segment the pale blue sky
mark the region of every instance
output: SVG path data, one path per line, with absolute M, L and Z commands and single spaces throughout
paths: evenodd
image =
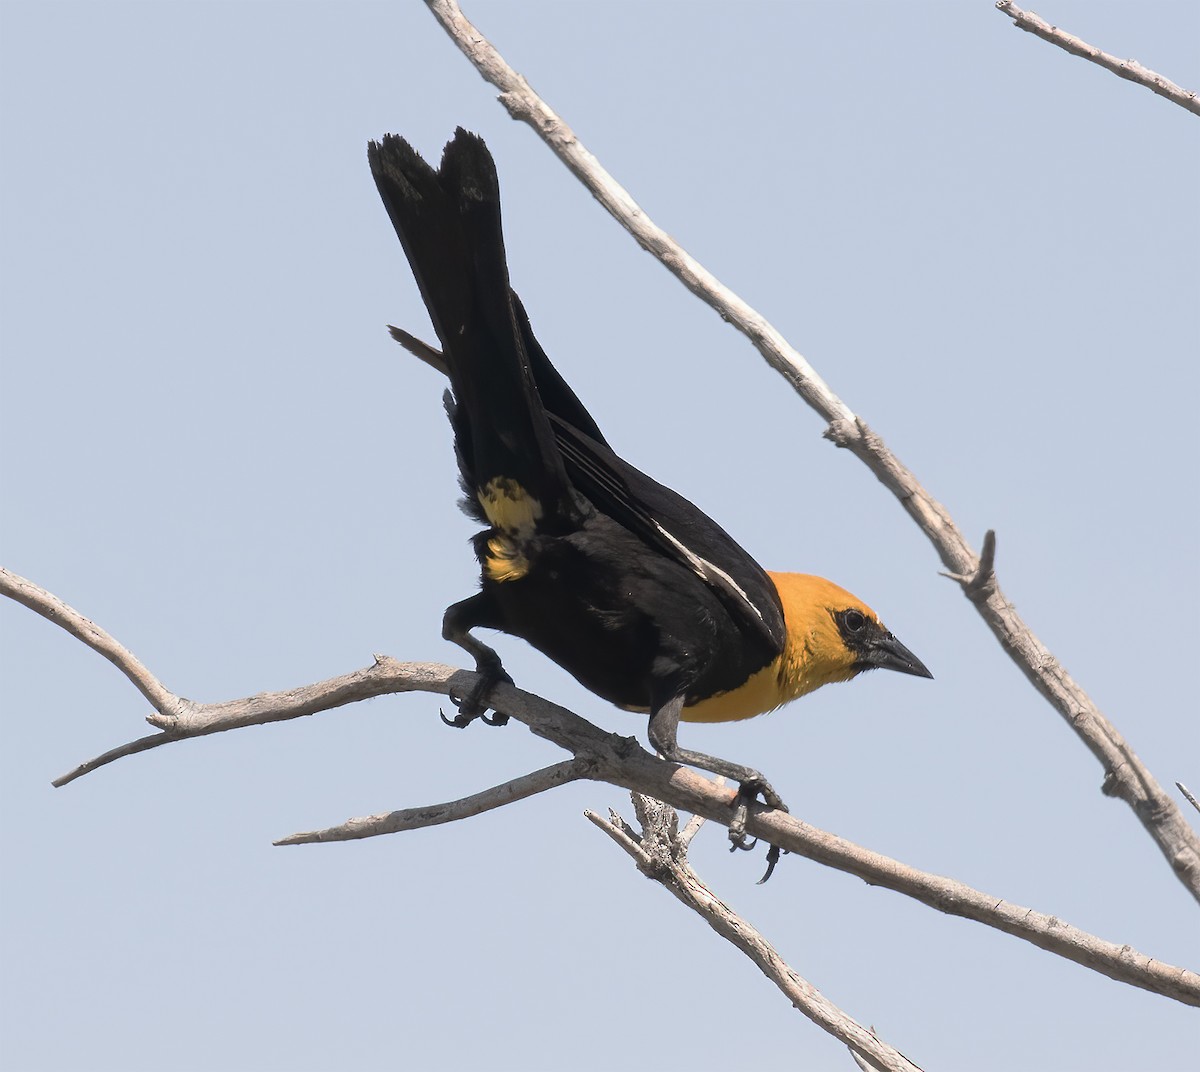
M 1008 661 L 899 506 L 743 342 L 623 234 L 527 128 L 512 121 L 420 3 L 4 3 L 0 7 L 3 564 L 49 588 L 127 643 L 175 691 L 205 701 L 296 685 L 366 665 L 372 653 L 460 662 L 439 636 L 441 612 L 476 583 L 437 377 L 388 341 L 387 321 L 427 334 L 428 319 L 366 169 L 365 140 L 393 130 L 434 156 L 458 123 L 485 136 L 500 167 L 512 276 L 547 350 L 621 452 L 707 509 L 768 567 L 824 573 L 865 598 L 931 668 L 935 682 L 877 673 L 743 725 L 683 728 L 682 743 L 762 767 L 805 821 L 1177 964 L 1200 964 L 1196 908 L 1126 807 L 1099 794 L 1102 769 Z M 988 3 L 607 3 L 473 3 L 465 9 L 663 228 L 773 321 L 950 509 L 973 541 L 998 529 L 1000 581 L 1027 619 L 1164 782 L 1200 783 L 1196 706 L 1196 443 L 1200 149 L 1196 116 L 1014 29 Z M 459 825 L 346 845 L 272 848 L 272 838 L 363 814 L 453 798 L 562 758 L 523 729 L 447 731 L 430 696 L 388 698 L 291 723 L 184 743 L 124 761 L 60 791 L 48 783 L 82 759 L 144 732 L 145 703 L 109 664 L 24 608 L 3 604 L 1 1064 L 15 1070 L 711 1069 L 850 1069 L 850 1058 L 584 821 L 582 809 L 630 808 L 617 789 L 580 784 Z M 1195 1011 L 1103 978 L 1008 937 L 794 858 L 759 888 L 760 860 L 728 855 L 716 828 L 693 844 L 700 874 L 832 999 L 928 1069 L 1175 1069 L 1196 1040 Z M 1200 83 L 1200 9 L 1191 3 L 1043 3 L 1041 15 L 1195 89 Z M 518 683 L 644 741 L 644 722 L 597 701 L 517 640 L 497 644 Z

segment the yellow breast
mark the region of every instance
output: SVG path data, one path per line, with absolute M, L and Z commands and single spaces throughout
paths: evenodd
M 779 592 L 784 611 L 787 639 L 781 655 L 738 687 L 684 708 L 681 719 L 690 722 L 716 722 L 741 720 L 771 711 L 826 684 L 850 680 L 855 674 L 855 655 L 846 647 L 833 617 L 833 611 L 853 606 L 878 621 L 877 616 L 856 597 L 824 578 L 804 574 L 768 573 Z

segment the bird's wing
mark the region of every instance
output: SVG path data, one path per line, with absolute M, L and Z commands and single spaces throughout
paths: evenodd
M 631 466 L 611 450 L 585 407 L 553 366 L 532 333 L 523 307 L 514 292 L 512 300 L 539 395 L 552 427 L 556 444 L 565 464 L 567 477 L 597 508 L 626 527 L 665 556 L 681 564 L 710 586 L 749 635 L 758 637 L 773 651 L 783 650 L 785 627 L 777 590 L 760 565 L 716 523 L 690 501 Z M 444 356 L 434 348 L 398 328 L 390 328 L 393 338 L 432 367 L 448 375 Z
M 787 636 L 780 599 L 774 585 L 759 563 L 714 521 L 685 497 L 654 480 L 617 456 L 606 444 L 596 441 L 551 410 L 550 417 L 557 445 L 565 462 L 568 478 L 599 510 L 624 526 L 665 556 L 686 567 L 711 588 L 748 635 L 759 638 L 771 651 L 782 651 Z

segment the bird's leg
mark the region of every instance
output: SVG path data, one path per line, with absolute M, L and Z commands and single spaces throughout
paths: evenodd
M 681 748 L 677 742 L 677 732 L 685 697 L 679 694 L 652 710 L 648 730 L 649 741 L 659 754 L 671 761 L 696 767 L 728 778 L 740 783 L 735 800 L 734 815 L 728 827 L 732 851 L 736 849 L 751 850 L 757 842 L 747 840 L 745 829 L 749 803 L 761 796 L 767 806 L 787 812 L 786 804 L 761 773 L 754 769 L 703 753 Z M 767 881 L 779 857 L 780 850 L 773 845 L 768 852 L 768 870 L 761 881 Z
M 459 711 L 454 719 L 448 719 L 442 714 L 443 723 L 459 728 L 466 727 L 478 717 L 491 726 L 501 726 L 507 724 L 508 716 L 496 710 L 492 718 L 486 716 L 488 696 L 496 684 L 503 682 L 512 683 L 512 679 L 504 670 L 499 655 L 468 632 L 474 626 L 485 624 L 487 619 L 487 605 L 483 592 L 448 607 L 443 618 L 443 638 L 464 648 L 475 660 L 479 680 L 465 697 L 449 696 Z

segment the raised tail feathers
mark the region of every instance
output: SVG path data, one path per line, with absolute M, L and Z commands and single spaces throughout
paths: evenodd
M 459 128 L 445 149 L 439 169 L 433 169 L 404 139 L 390 134 L 367 148 L 372 173 L 412 269 L 440 341 L 456 402 L 453 421 L 464 481 L 473 488 L 492 525 L 510 532 L 527 532 L 540 520 L 555 528 L 555 519 L 575 516 L 574 500 L 535 384 L 522 331 L 509 283 L 501 223 L 499 185 L 493 160 L 482 139 Z

